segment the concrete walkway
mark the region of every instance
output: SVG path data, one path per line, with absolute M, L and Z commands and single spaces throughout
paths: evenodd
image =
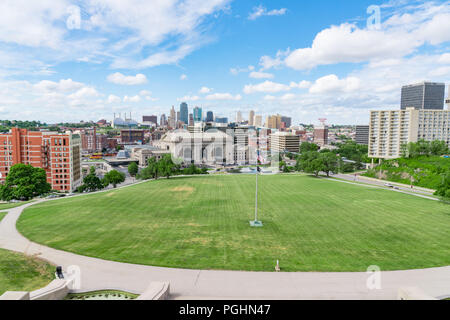
M 36 255 L 56 265 L 61 265 L 66 270 L 68 266 L 75 265 L 81 269 L 81 292 L 102 289 L 116 289 L 136 293 L 142 293 L 152 281 L 170 281 L 172 299 L 311 299 L 396 299 L 399 287 L 420 287 L 425 293 L 437 297 L 450 294 L 450 267 L 404 271 L 382 272 L 381 277 L 382 290 L 369 290 L 366 284 L 369 274 L 363 273 L 298 273 L 206 271 L 163 268 L 121 263 L 86 257 L 54 249 L 31 242 L 21 235 L 16 228 L 17 219 L 25 208 L 46 200 L 42 200 L 34 203 L 11 209 L 0 223 L 0 247 L 6 249 L 31 255 Z

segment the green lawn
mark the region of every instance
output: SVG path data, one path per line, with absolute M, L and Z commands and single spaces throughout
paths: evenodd
M 5 215 L 6 217 L 7 212 L 0 212 L 0 223 L 1 221 L 2 220 Z
M 365 271 L 369 265 L 379 265 L 383 271 L 444 266 L 450 264 L 450 206 L 442 203 L 392 191 L 297 175 L 260 176 L 260 217 L 264 224 L 264 228 L 249 228 L 249 222 L 254 216 L 255 177 L 250 175 L 219 176 L 221 175 L 159 180 L 109 192 L 42 203 L 26 209 L 17 223 L 20 232 L 32 240 L 55 248 L 104 259 L 157 266 L 191 268 L 266 271 L 273 271 L 277 258 L 283 271 Z
M 14 253 L 6 250 L 0 249 L 0 295 L 7 291 L 33 291 L 46 286 L 54 279 L 54 267 L 43 261 L 32 257 L 28 257 L 18 253 Z
M 25 202 L 13 203 L 0 203 L 0 210 L 5 210 L 21 206 L 28 203 L 33 202 L 31 201 L 23 201 Z

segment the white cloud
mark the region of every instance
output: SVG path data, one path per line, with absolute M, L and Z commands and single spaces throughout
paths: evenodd
M 188 95 L 181 98 L 178 98 L 177 101 L 182 102 L 196 101 L 200 100 L 200 97 L 198 96 L 190 96 Z
M 122 102 L 121 98 L 115 95 L 109 95 L 107 100 L 106 103 L 111 104 L 117 104 Z
M 286 8 L 276 9 L 268 11 L 264 6 L 261 5 L 257 7 L 254 7 L 252 12 L 249 14 L 248 19 L 251 20 L 255 20 L 263 16 L 278 16 L 285 15 L 287 11 L 287 9 Z
M 450 53 L 446 53 L 444 54 L 443 54 L 439 57 L 438 62 L 442 64 L 450 64 Z
M 264 82 L 259 84 L 253 85 L 246 85 L 244 88 L 244 93 L 248 94 L 257 93 L 276 93 L 282 91 L 289 91 L 290 87 L 286 85 L 270 81 L 266 81 Z
M 55 82 L 47 80 L 43 80 L 36 84 L 34 86 L 38 89 L 45 91 L 67 92 L 73 91 L 81 88 L 84 87 L 84 83 L 76 82 L 71 79 L 62 79 L 58 82 Z
M 144 97 L 147 96 L 151 96 L 152 94 L 153 93 L 147 90 L 141 90 L 139 93 L 139 95 Z
M 123 100 L 126 104 L 126 102 L 131 102 L 136 103 L 141 101 L 141 97 L 138 95 L 130 97 L 129 96 L 125 96 Z
M 251 65 L 246 68 L 232 68 L 230 69 L 230 73 L 233 75 L 238 75 L 239 73 L 243 73 L 250 72 L 256 69 L 255 68 L 255 67 Z
M 261 57 L 259 64 L 261 65 L 263 71 L 264 70 L 265 70 L 278 67 L 284 64 L 284 58 L 289 55 L 290 51 L 290 49 L 285 50 L 287 51 L 283 51 L 279 50 L 277 53 L 275 58 L 273 58 L 269 56 L 265 56 Z
M 214 23 L 206 18 L 226 10 L 231 0 L 173 0 L 169 1 L 151 0 L 130 0 L 126 1 L 110 0 L 57 0 L 42 0 L 38 1 L 20 0 L 1 0 L 0 5 L 0 42 L 9 45 L 8 54 L 26 57 L 27 51 L 14 48 L 14 45 L 41 48 L 38 58 L 49 62 L 74 61 L 78 59 L 92 63 L 107 62 L 116 68 L 145 68 L 159 65 L 176 63 L 195 50 L 207 43 L 213 41 L 214 37 L 208 35 L 208 24 Z M 72 17 L 79 21 L 79 28 L 67 28 Z M 68 11 L 75 4 L 81 8 L 79 16 L 77 10 Z
M 188 76 L 186 74 L 182 74 L 180 77 L 180 80 L 184 81 L 182 80 L 187 80 Z
M 296 49 L 289 53 L 284 60 L 279 51 L 275 58 L 263 56 L 260 62 L 264 69 L 270 69 L 284 64 L 289 67 L 296 70 L 308 70 L 321 65 L 328 65 L 340 63 L 356 63 L 390 59 L 398 59 L 414 53 L 419 48 L 426 44 L 436 45 L 450 41 L 450 2 L 438 6 L 432 5 L 416 6 L 413 13 L 396 13 L 384 22 L 380 30 L 363 29 L 352 23 L 344 23 L 338 26 L 332 26 L 321 31 L 317 34 L 310 47 Z
M 274 78 L 274 75 L 270 73 L 268 73 L 253 71 L 255 72 L 251 72 L 249 76 L 250 78 L 259 79 L 270 79 Z
M 205 87 L 202 87 L 199 91 L 200 94 L 207 94 L 211 92 L 212 90 L 213 89 L 203 86 Z
M 352 92 L 360 88 L 360 80 L 355 77 L 350 77 L 343 79 L 339 79 L 336 75 L 332 74 L 327 76 L 322 77 L 316 80 L 314 84 L 310 87 L 309 92 L 312 93 L 327 93 Z
M 215 93 L 205 97 L 206 100 L 233 100 L 238 101 L 242 99 L 242 96 L 238 94 L 238 95 L 233 96 L 232 94 L 228 93 Z
M 119 72 L 112 74 L 107 77 L 107 80 L 112 83 L 122 85 L 130 85 L 128 86 L 135 85 L 141 85 L 147 83 L 147 77 L 143 74 L 138 74 L 135 76 L 126 76 Z
M 298 83 L 294 82 L 292 82 L 290 83 L 290 87 L 293 88 L 303 89 L 310 88 L 311 86 L 311 82 L 304 80 Z
M 98 97 L 99 95 L 99 94 L 96 89 L 95 89 L 91 87 L 83 87 L 74 93 L 70 95 L 69 94 L 69 98 L 74 99 L 83 99 L 87 98 Z
M 61 26 L 56 26 L 54 22 L 63 18 L 69 5 L 68 1 L 64 0 L 59 1 L 47 0 L 34 1 L 20 0 L 2 0 L 0 3 L 0 41 L 4 42 L 33 47 L 42 47 L 57 48 L 61 45 L 66 29 Z

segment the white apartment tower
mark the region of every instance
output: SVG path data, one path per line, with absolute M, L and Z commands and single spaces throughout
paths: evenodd
M 437 140 L 444 141 L 450 146 L 450 110 L 417 110 L 413 108 L 407 108 L 403 110 L 377 111 L 371 111 L 370 119 L 369 140 L 369 157 L 373 158 L 394 159 L 402 156 L 402 146 L 411 142 L 416 142 L 421 139 L 428 141 L 432 141 Z

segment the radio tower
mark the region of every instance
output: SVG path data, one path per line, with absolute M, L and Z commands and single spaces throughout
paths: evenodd
M 323 126 L 327 125 L 326 124 L 327 119 L 325 118 L 319 118 L 318 120 L 320 121 Z

